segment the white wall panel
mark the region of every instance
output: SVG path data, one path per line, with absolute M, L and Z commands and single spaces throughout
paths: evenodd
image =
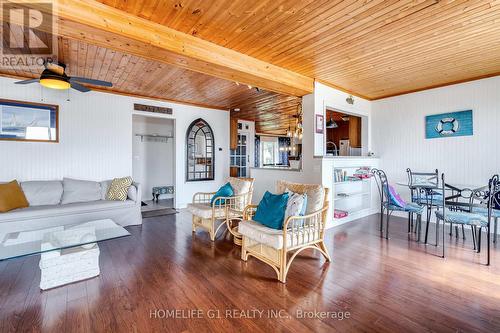
M 381 167 L 386 171 L 391 182 L 406 180 L 405 170 L 409 167 L 417 171 L 431 171 L 436 168 L 441 172 L 445 172 L 447 181 L 462 184 L 483 184 L 495 173 L 500 173 L 500 157 L 498 145 L 500 141 L 500 77 L 486 79 L 445 87 L 374 101 L 372 105 L 372 145 L 374 153 L 381 157 Z M 473 109 L 474 136 L 470 136 L 430 139 L 425 139 L 425 116 L 428 115 Z
M 37 179 L 41 180 L 68 177 L 97 180 L 132 175 L 132 123 L 133 103 L 172 107 L 175 115 L 167 118 L 175 119 L 176 171 L 176 207 L 184 207 L 191 199 L 194 192 L 216 190 L 229 174 L 229 112 L 177 104 L 96 92 L 81 93 L 70 90 L 70 101 L 66 101 L 68 96 L 66 91 L 43 90 L 45 100 L 41 101 L 41 88 L 37 84 L 22 86 L 12 84 L 17 80 L 6 78 L 0 78 L 0 98 L 59 105 L 60 143 L 44 143 L 0 141 L 0 181 L 8 181 L 16 178 L 21 181 Z M 216 180 L 208 182 L 185 183 L 185 138 L 187 127 L 192 121 L 200 117 L 206 119 L 214 131 L 216 147 Z

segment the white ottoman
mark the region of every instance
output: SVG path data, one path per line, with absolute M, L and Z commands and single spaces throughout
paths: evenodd
M 94 277 L 100 274 L 99 265 L 99 248 L 96 243 L 86 245 L 41 253 L 41 257 L 39 265 L 41 272 L 41 277 L 40 288 L 44 290 L 70 283 Z M 79 227 L 74 229 L 65 230 L 51 234 L 50 238 L 44 239 L 42 246 L 42 251 L 53 248 L 54 244 L 64 247 L 65 243 L 74 243 L 75 239 L 86 242 L 90 242 L 95 239 L 95 227 Z

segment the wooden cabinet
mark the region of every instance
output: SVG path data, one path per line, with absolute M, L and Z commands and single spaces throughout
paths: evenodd
M 337 127 L 333 128 L 327 128 L 326 133 L 326 141 L 335 143 L 335 144 L 339 150 L 340 146 L 340 140 L 349 140 L 350 147 L 355 148 L 361 148 L 362 144 L 362 118 L 357 116 L 351 115 L 346 115 L 342 113 L 335 111 L 327 110 L 326 117 L 328 123 L 331 120 L 336 123 Z M 328 148 L 333 149 L 333 145 L 329 145 Z
M 349 119 L 349 134 L 350 146 L 354 148 L 361 148 L 361 118 L 356 116 L 350 116 Z
M 238 168 L 236 167 L 231 166 L 230 169 L 230 177 L 238 177 Z
M 237 149 L 238 141 L 238 119 L 233 117 L 231 117 L 230 120 L 230 149 L 233 149 L 231 150 Z

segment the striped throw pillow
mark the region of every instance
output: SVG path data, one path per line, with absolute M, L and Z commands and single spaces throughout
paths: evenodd
M 106 195 L 106 200 L 120 201 L 124 201 L 128 198 L 127 197 L 128 190 L 131 185 L 133 181 L 131 177 L 126 177 L 122 178 L 114 178 L 111 183 L 109 187 L 108 191 Z

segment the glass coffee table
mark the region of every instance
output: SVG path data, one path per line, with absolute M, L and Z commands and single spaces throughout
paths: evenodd
M 40 254 L 40 261 L 41 277 L 40 288 L 44 290 L 97 276 L 100 272 L 99 267 L 99 252 L 98 242 L 129 236 L 130 234 L 127 230 L 110 219 L 104 219 L 71 225 L 52 227 L 35 230 L 0 234 L 0 260 L 8 260 L 26 256 Z

